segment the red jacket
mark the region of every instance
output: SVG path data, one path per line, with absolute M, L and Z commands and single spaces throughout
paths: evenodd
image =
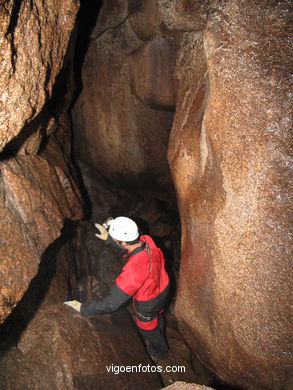
M 140 240 L 146 243 L 149 247 L 149 254 L 146 248 L 133 255 L 130 252 L 130 256 L 122 271 L 115 281 L 118 287 L 127 294 L 133 296 L 135 301 L 145 301 L 156 297 L 169 285 L 169 278 L 165 268 L 165 260 L 161 249 L 156 246 L 152 238 L 148 235 L 140 236 Z
M 145 245 L 136 249 L 130 253 L 128 261 L 123 268 L 114 285 L 107 296 L 88 302 L 81 303 L 81 313 L 85 315 L 109 313 L 117 309 L 133 296 L 133 305 L 139 319 L 139 326 L 143 327 L 141 322 L 149 322 L 156 318 L 161 309 L 163 309 L 169 292 L 169 278 L 164 266 L 165 262 L 162 251 L 155 244 L 152 238 L 148 234 L 140 237 L 141 241 L 145 242 Z M 155 327 L 151 322 L 150 326 Z

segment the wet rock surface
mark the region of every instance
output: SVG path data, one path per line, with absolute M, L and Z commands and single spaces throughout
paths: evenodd
M 1 385 L 3 389 L 44 388 L 71 389 L 98 388 L 159 388 L 177 380 L 213 386 L 213 382 L 195 355 L 222 381 L 241 388 L 264 390 L 290 390 L 291 383 L 290 307 L 291 275 L 289 230 L 291 209 L 289 186 L 291 176 L 289 155 L 292 144 L 289 70 L 291 65 L 289 31 L 290 1 L 196 1 L 104 1 L 90 39 L 82 70 L 82 91 L 73 109 L 75 150 L 87 220 L 73 227 L 75 237 L 65 234 L 64 219 L 82 219 L 82 203 L 71 162 L 70 120 L 64 111 L 69 108 L 74 86 L 66 51 L 79 2 L 54 0 L 46 2 L 5 2 L 0 6 L 1 80 L 0 125 L 1 173 L 0 198 L 2 212 L 0 320 L 4 320 L 20 301 L 0 331 L 0 335 L 8 335 L 9 326 L 15 326 L 18 339 L 8 345 L 1 337 Z M 178 289 L 175 310 L 179 325 L 171 312 L 167 312 L 167 335 L 170 346 L 169 360 L 155 364 L 186 365 L 187 374 L 138 375 L 105 373 L 105 364 L 137 364 L 150 362 L 126 312 L 95 318 L 83 318 L 60 303 L 66 299 L 89 299 L 105 295 L 121 269 L 120 253 L 98 241 L 94 236 L 94 222 L 101 222 L 109 216 L 127 215 L 144 223 L 143 232 L 153 235 L 166 254 L 169 272 L 179 261 L 179 223 L 166 155 L 167 151 L 178 200 L 182 233 L 182 254 L 179 283 L 175 274 L 172 280 Z M 178 382 L 170 388 L 200 388 L 200 385 Z M 54 83 L 63 63 L 63 80 Z M 63 242 L 54 242 L 61 233 Z M 182 335 L 193 352 L 188 351 Z
M 0 150 L 1 152 L 7 143 L 20 133 L 24 126 L 36 118 L 42 110 L 45 103 L 51 96 L 55 80 L 62 66 L 68 43 L 69 38 L 73 29 L 79 5 L 78 1 L 65 0 L 67 1 L 50 0 L 45 3 L 40 0 L 29 1 L 1 1 L 0 10 L 0 53 L 1 59 L 0 76 Z
M 215 7 L 210 14 L 202 39 L 196 40 L 189 36 L 182 45 L 177 71 L 180 79 L 177 108 L 168 151 L 178 196 L 182 228 L 182 253 L 176 311 L 182 333 L 204 363 L 223 380 L 235 386 L 251 389 L 289 389 L 292 384 L 290 351 L 292 346 L 288 338 L 290 326 L 290 287 L 292 274 L 289 225 L 291 204 L 289 195 L 290 171 L 289 151 L 292 145 L 289 114 L 290 101 L 289 60 L 290 45 L 288 31 L 289 2 L 262 2 L 232 1 Z M 192 45 L 188 58 L 193 62 L 184 62 L 184 56 Z M 193 76 L 189 70 L 193 63 L 198 72 Z
M 174 39 L 161 38 L 147 43 L 140 48 L 136 50 L 131 54 L 130 67 L 131 89 L 133 94 L 148 106 L 158 109 L 174 110 L 176 103 L 176 81 L 174 78 L 174 72 L 176 56 L 176 45 Z
M 152 363 L 146 354 L 142 343 L 137 334 L 127 312 L 121 311 L 113 314 L 96 317 L 84 317 L 67 306 L 60 304 L 49 306 L 40 310 L 23 333 L 16 346 L 12 348 L 1 361 L 0 388 L 4 390 L 31 389 L 122 389 L 135 389 L 139 388 L 150 389 L 158 389 L 162 386 L 158 374 L 150 370 Z M 130 372 L 116 373 L 118 366 L 137 366 L 149 367 L 149 372 Z
M 42 157 L 28 155 L 13 157 L 0 163 L 2 179 L 1 184 L 1 207 L 3 215 L 1 222 L 2 237 L 1 242 L 1 306 L 0 313 L 1 323 L 7 317 L 27 289 L 33 277 L 37 274 L 40 261 L 45 249 L 60 235 L 65 218 L 72 219 L 79 219 L 82 215 L 82 207 L 78 190 L 73 191 L 70 185 L 70 179 L 61 169 L 59 172 Z M 60 174 L 63 175 L 60 181 Z
M 0 272 L 1 276 L 0 301 L 0 323 L 6 318 L 20 300 L 38 271 L 39 264 L 46 249 L 61 233 L 65 219 L 79 220 L 83 215 L 81 196 L 73 178 L 69 165 L 68 147 L 71 138 L 63 131 L 64 138 L 58 138 L 62 132 L 58 131 L 62 118 L 57 118 L 62 112 L 62 105 L 52 107 L 53 86 L 61 68 L 66 63 L 64 59 L 68 44 L 74 25 L 79 5 L 78 1 L 51 1 L 44 3 L 37 0 L 30 2 L 17 1 L 3 2 L 0 6 L 0 53 L 1 59 L 0 76 L 0 131 L 1 207 L 2 211 L 1 226 L 2 231 Z
M 127 2 L 105 2 L 93 31 L 82 69 L 82 90 L 73 109 L 73 117 L 75 140 L 74 152 L 78 159 L 97 170 L 118 187 L 131 188 L 162 199 L 175 198 L 166 156 L 168 141 L 173 119 L 174 91 L 172 73 L 166 71 L 164 80 L 168 83 L 168 91 L 165 95 L 158 81 L 165 70 L 165 66 L 169 61 L 162 56 L 162 66 L 155 66 L 158 54 L 166 52 L 172 61 L 168 66 L 169 70 L 174 66 L 173 49 L 166 40 L 151 43 L 144 48 L 145 42 L 141 41 L 132 30 L 127 17 Z M 100 23 L 105 26 L 102 33 L 98 33 Z M 135 51 L 141 49 L 143 55 L 136 55 Z M 138 76 L 138 72 L 144 73 L 144 78 Z M 164 110 L 152 108 L 162 106 Z

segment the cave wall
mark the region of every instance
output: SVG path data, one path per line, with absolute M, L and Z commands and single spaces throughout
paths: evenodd
M 290 245 L 290 224 L 292 205 L 290 198 L 290 179 L 292 175 L 290 155 L 291 140 L 290 91 L 292 85 L 289 78 L 291 45 L 288 28 L 290 7 L 288 2 L 246 1 L 231 1 L 217 4 L 208 15 L 207 24 L 199 40 L 192 34 L 187 34 L 178 57 L 177 74 L 180 81 L 176 114 L 170 140 L 168 155 L 177 192 L 182 226 L 182 249 L 180 275 L 176 311 L 182 331 L 192 348 L 209 367 L 223 380 L 235 386 L 252 389 L 289 389 L 291 385 L 290 367 L 292 363 L 290 352 L 292 345 L 289 339 L 290 327 L 290 303 L 292 272 Z
M 290 389 L 289 302 L 291 273 L 289 231 L 290 210 L 289 195 L 290 110 L 289 89 L 290 47 L 289 28 L 290 2 L 286 1 L 200 1 L 174 1 L 120 2 L 105 1 L 93 33 L 82 74 L 84 89 L 74 109 L 75 131 L 78 139 L 77 156 L 86 164 L 100 169 L 113 182 L 143 184 L 153 177 L 141 174 L 160 165 L 160 174 L 166 175 L 165 164 L 157 164 L 168 145 L 168 158 L 176 190 L 182 227 L 182 243 L 181 264 L 176 310 L 181 329 L 192 349 L 222 380 L 236 386 L 253 389 Z M 175 105 L 176 111 L 169 141 L 169 115 Z M 165 70 L 167 80 L 163 87 L 166 96 L 162 96 L 160 84 Z M 169 76 L 175 68 L 175 79 Z
M 145 195 L 149 193 L 160 199 L 167 199 L 173 190 L 170 178 L 170 172 L 166 157 L 169 136 L 172 124 L 176 99 L 176 86 L 174 82 L 174 72 L 176 48 L 173 39 L 160 37 L 149 42 L 144 42 L 133 28 L 126 1 L 122 2 L 105 2 L 90 37 L 90 42 L 82 67 L 82 90 L 72 111 L 75 137 L 74 151 L 77 159 L 100 172 L 117 187 L 127 187 Z
M 289 305 L 291 274 L 289 251 L 289 190 L 290 110 L 289 91 L 290 44 L 288 31 L 290 1 L 215 1 L 116 1 L 104 1 L 84 61 L 82 75 L 83 89 L 73 109 L 75 152 L 88 188 L 99 205 L 94 204 L 94 217 L 102 217 L 112 210 L 104 198 L 120 206 L 116 210 L 128 210 L 133 198 L 122 189 L 126 186 L 144 195 L 144 202 L 134 205 L 133 213 L 146 214 L 155 223 L 158 207 L 148 201 L 153 197 L 166 201 L 173 197 L 170 175 L 170 167 L 176 190 L 182 228 L 181 268 L 176 307 L 180 328 L 193 351 L 225 382 L 248 389 L 290 389 Z M 70 121 L 65 113 L 70 97 L 59 100 L 54 95 L 60 69 L 67 69 L 68 44 L 70 49 L 78 2 L 42 1 L 3 2 L 0 7 L 1 73 L 1 118 L 0 123 L 1 159 L 1 259 L 0 318 L 3 322 L 23 296 L 37 272 L 45 250 L 61 233 L 65 219 L 82 219 L 82 200 L 73 178 L 70 160 Z M 72 313 L 67 312 L 63 319 L 60 308 L 43 306 L 23 337 L 2 362 L 7 382 L 30 361 L 37 367 L 41 360 L 34 343 L 36 330 L 44 323 L 43 334 L 57 335 L 56 349 L 60 347 L 60 365 L 69 360 L 79 334 L 76 328 L 62 329 L 63 324 L 72 322 Z M 47 373 L 50 387 L 59 374 L 60 386 L 91 385 L 97 365 L 89 367 L 87 379 L 82 378 L 83 362 L 70 365 L 69 376 L 57 369 Z M 54 303 L 64 299 L 67 289 L 62 279 L 53 281 L 51 288 Z M 85 337 L 99 338 L 86 320 L 81 327 L 87 328 Z M 50 343 L 44 347 L 42 359 L 48 352 L 53 363 L 56 359 Z M 29 367 L 24 373 L 25 381 L 35 380 L 37 385 L 40 373 L 31 379 Z M 158 224 L 159 235 L 169 234 L 170 220 L 164 229 Z M 62 253 L 61 269 L 72 252 Z M 52 333 L 48 332 L 47 321 L 52 316 Z M 105 178 L 111 182 L 104 187 L 99 185 Z M 20 368 L 11 366 L 16 357 Z M 122 338 L 116 323 L 117 338 Z M 121 186 L 122 190 L 113 189 L 113 185 Z M 93 359 L 101 359 L 95 351 Z M 66 265 L 62 272 L 68 277 Z M 93 353 L 89 342 L 86 348 Z M 154 386 L 160 386 L 154 377 Z
M 68 129 L 68 118 L 65 114 L 58 119 L 50 109 L 50 102 L 53 98 L 53 87 L 61 68 L 65 63 L 64 59 L 68 44 L 74 26 L 79 3 L 74 1 L 58 1 L 52 0 L 45 3 L 41 1 L 28 2 L 22 1 L 2 2 L 0 7 L 1 75 L 0 80 L 1 98 L 0 141 L 1 159 L 0 163 L 1 175 L 1 183 L 0 187 L 2 216 L 1 221 L 1 253 L 0 322 L 3 322 L 20 300 L 38 271 L 45 250 L 61 233 L 65 219 L 78 220 L 83 215 L 81 196 L 73 178 L 69 163 L 70 159 Z M 63 108 L 61 104 L 58 109 L 60 114 Z
M 71 149 L 71 123 L 67 113 L 75 92 L 72 50 L 75 44 L 76 31 L 74 27 L 79 5 L 77 1 L 63 2 L 55 1 L 25 1 L 5 2 L 0 5 L 1 31 L 1 107 L 4 118 L 1 139 L 0 167 L 1 171 L 1 252 L 0 271 L 1 277 L 0 298 L 0 389 L 46 388 L 51 389 L 117 388 L 136 389 L 140 386 L 147 389 L 158 389 L 163 386 L 160 377 L 156 372 L 120 373 L 107 372 L 106 365 L 122 365 L 151 367 L 152 363 L 126 309 L 112 315 L 104 316 L 98 320 L 83 317 L 62 303 L 69 299 L 85 299 L 103 295 L 108 291 L 105 284 L 111 280 L 96 280 L 91 271 L 85 244 L 88 239 L 82 225 L 73 222 L 83 218 L 83 201 L 76 183 L 78 175 L 72 162 Z M 104 256 L 98 266 L 109 268 L 109 256 L 104 250 Z M 91 240 L 95 242 L 93 225 L 89 223 Z M 117 199 L 114 188 L 112 196 Z
M 19 339 L 17 346 L 13 346 L 0 362 L 0 390 L 42 389 L 46 390 L 57 389 L 122 389 L 135 390 L 140 387 L 149 390 L 161 388 L 161 382 L 157 372 L 128 372 L 112 373 L 120 366 L 150 366 L 152 362 L 145 352 L 138 334 L 131 331 L 133 325 L 125 310 L 110 315 L 100 316 L 98 321 L 93 317 L 84 317 L 70 308 L 60 304 L 52 305 L 44 307 L 32 320 Z M 105 368 L 109 366 L 109 371 Z
M 0 9 L 1 26 L 0 35 L 1 74 L 0 83 L 1 94 L 0 151 L 4 148 L 7 143 L 20 133 L 24 126 L 30 123 L 42 110 L 45 103 L 51 96 L 56 77 L 61 69 L 70 36 L 74 26 L 76 14 L 79 6 L 79 2 L 70 0 L 64 1 L 50 0 L 45 3 L 41 1 L 28 2 L 24 1 L 7 1 L 1 2 Z

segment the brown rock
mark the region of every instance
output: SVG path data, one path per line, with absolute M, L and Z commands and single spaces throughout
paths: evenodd
M 198 31 L 202 31 L 202 30 L 206 24 L 206 11 L 209 1 L 207 0 L 196 1 L 186 0 L 157 0 L 159 1 L 151 0 L 142 2 L 138 2 L 135 0 L 128 0 L 129 6 L 129 22 L 133 30 L 142 41 L 152 40 L 166 33 L 175 36 L 183 32 Z
M 27 289 L 32 278 L 36 275 L 41 257 L 46 248 L 59 236 L 65 218 L 72 219 L 78 218 L 82 215 L 81 210 L 81 205 L 77 200 L 73 203 L 75 207 L 72 207 L 72 193 L 60 179 L 55 169 L 47 161 L 40 157 L 26 156 L 20 156 L 0 162 L 0 166 L 2 178 L 1 189 L 1 208 L 3 217 L 1 219 L 1 277 L 2 281 L 0 291 L 1 302 L 0 317 L 2 322 L 15 306 Z
M 170 142 L 169 159 L 178 195 L 182 228 L 182 255 L 176 311 L 182 332 L 193 349 L 200 357 L 224 382 L 249 389 L 289 389 L 292 376 L 290 354 L 290 303 L 292 271 L 289 234 L 291 204 L 289 194 L 289 151 L 292 145 L 290 133 L 289 68 L 291 51 L 288 28 L 289 2 L 249 1 L 229 1 L 218 9 L 217 4 L 209 15 L 209 21 L 203 37 L 204 54 L 199 54 L 200 72 L 191 71 L 193 63 L 185 62 L 184 67 L 178 69 L 180 82 L 177 109 Z M 202 53 L 200 41 L 194 39 L 194 52 Z M 208 80 L 204 80 L 206 58 Z M 183 40 L 181 50 L 186 53 L 186 45 Z M 188 59 L 194 59 L 191 52 Z
M 46 100 L 51 94 L 55 79 L 61 68 L 69 37 L 74 25 L 79 2 L 70 0 L 50 0 L 45 3 L 40 0 L 35 0 L 31 2 L 20 2 L 16 1 L 6 2 L 0 6 L 1 15 L 0 42 L 0 55 L 1 59 L 0 74 L 0 113 L 0 152 L 12 138 L 19 134 L 24 125 L 36 117 L 41 110 Z
M 130 61 L 131 92 L 147 105 L 153 108 L 160 109 L 174 110 L 176 103 L 176 82 L 174 76 L 174 72 L 176 56 L 175 40 L 171 39 L 161 38 L 148 43 L 131 54 Z
M 127 313 L 122 311 L 113 314 L 96 317 L 84 317 L 67 306 L 63 305 L 52 305 L 41 311 L 34 318 L 22 335 L 16 347 L 12 348 L 1 361 L 0 388 L 7 390 L 30 389 L 88 389 L 117 389 L 136 390 L 140 388 L 152 390 L 161 388 L 161 384 L 158 374 L 151 370 L 152 363 L 145 353 L 144 348 Z M 117 368 L 128 367 L 129 372 L 123 372 L 117 373 Z
M 206 20 L 207 6 L 210 6 L 210 0 L 191 1 L 193 0 L 169 0 L 171 1 L 158 0 L 160 16 L 161 24 L 161 30 L 165 32 L 166 31 L 171 34 L 191 31 L 198 32 L 202 31 L 206 24 Z
M 95 39 L 99 37 L 108 30 L 115 28 L 121 24 L 127 19 L 129 15 L 128 10 L 128 1 L 107 0 L 103 2 L 102 6 L 99 12 L 98 17 L 95 25 L 91 33 L 91 38 Z
M 128 19 L 131 27 L 139 39 L 145 41 L 149 41 L 156 38 L 158 36 L 160 36 L 160 25 L 161 21 L 158 4 L 157 0 L 150 0 L 142 2 L 138 2 L 135 0 L 128 0 L 128 7 L 129 15 Z
M 192 383 L 188 383 L 180 381 L 177 381 L 171 385 L 163 388 L 161 390 L 165 389 L 168 390 L 212 390 L 212 388 L 210 387 L 205 386 Z
M 155 110 L 145 105 L 131 93 L 129 68 L 130 54 L 141 45 L 141 41 L 136 37 L 127 21 L 104 32 L 99 38 L 91 41 L 84 63 L 82 72 L 83 90 L 74 108 L 73 117 L 75 140 L 75 152 L 78 159 L 95 168 L 106 177 L 119 186 L 131 186 L 142 191 L 154 191 L 157 196 L 166 197 L 166 188 L 171 192 L 170 176 L 166 156 L 167 145 L 173 117 L 172 112 Z

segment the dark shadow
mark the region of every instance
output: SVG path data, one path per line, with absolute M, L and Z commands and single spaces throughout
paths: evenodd
M 0 162 L 16 155 L 18 151 L 33 133 L 35 133 L 38 129 L 44 135 L 48 122 L 50 118 L 50 114 L 46 105 L 45 105 L 41 112 L 31 121 L 26 125 L 24 126 L 19 134 L 6 144 L 3 150 L 0 155 Z
M 13 34 L 18 22 L 20 8 L 22 3 L 22 0 L 18 0 L 14 1 L 10 16 L 10 22 L 7 29 L 6 36 L 12 34 Z
M 140 235 L 150 235 L 150 230 L 149 226 L 147 222 L 141 218 L 136 216 L 134 217 L 130 216 L 130 218 L 134 220 L 136 223 L 138 227 Z
M 83 211 L 84 213 L 83 220 L 87 221 L 92 219 L 92 202 L 89 195 L 85 185 L 84 182 L 80 168 L 78 164 L 78 163 L 74 157 L 74 153 L 72 151 L 71 156 L 71 162 L 74 169 L 74 173 L 73 171 L 72 174 L 75 180 L 83 200 Z M 74 134 L 72 134 L 72 145 L 74 142 Z
M 75 49 L 74 62 L 74 70 L 75 90 L 72 101 L 71 108 L 74 106 L 75 102 L 79 95 L 82 90 L 82 66 L 84 62 L 85 56 L 89 46 L 91 33 L 96 23 L 102 4 L 102 0 L 98 0 L 94 1 L 90 0 L 80 0 L 80 8 L 77 17 L 76 27 L 77 29 L 77 36 Z
M 209 386 L 216 390 L 244 390 L 244 388 L 237 387 L 233 387 L 226 384 L 215 378 Z
M 10 315 L 3 324 L 0 325 L 0 360 L 12 346 L 17 344 L 23 332 L 33 318 L 38 308 L 42 302 L 50 286 L 52 280 L 56 272 L 58 254 L 61 248 L 68 240 L 74 236 L 76 223 L 71 221 L 66 221 L 60 237 L 48 247 L 42 256 L 37 275 L 32 280 L 27 290 L 20 301 Z
M 10 21 L 5 35 L 6 39 L 9 35 L 10 36 L 11 54 L 12 52 L 11 60 L 13 69 L 15 70 L 15 61 L 17 53 L 17 52 L 14 41 L 14 32 L 18 22 L 19 14 L 20 9 L 22 4 L 22 0 L 16 0 L 13 2 L 13 6 L 10 15 Z
M 82 81 L 82 68 L 87 51 L 90 43 L 92 30 L 95 26 L 102 4 L 102 0 L 93 1 L 89 0 L 81 0 L 79 9 L 76 20 L 76 23 L 73 40 L 75 44 L 73 58 L 68 65 L 68 71 L 66 68 L 61 71 L 60 79 L 57 80 L 56 90 L 61 90 L 64 94 L 66 93 L 67 83 L 63 80 L 69 80 L 72 71 L 73 72 L 74 86 L 74 91 L 71 97 L 70 105 L 67 107 L 69 112 L 72 109 L 82 90 L 83 86 Z M 84 205 L 84 220 L 90 220 L 92 216 L 92 202 L 89 196 L 77 161 L 74 157 L 74 150 L 75 140 L 74 133 L 73 130 L 71 134 L 72 140 L 71 144 L 72 150 L 71 157 L 71 161 L 74 168 L 74 175 L 83 199 Z M 71 128 L 72 130 L 74 128 L 71 115 L 70 114 Z M 54 100 L 51 99 L 53 106 Z
M 173 260 L 174 260 L 172 251 L 168 248 L 165 245 L 164 241 L 160 237 L 156 236 L 152 236 L 153 239 L 156 244 L 162 251 L 164 255 L 165 259 L 165 268 L 168 274 L 169 278 L 170 287 L 170 291 L 166 304 L 166 309 L 170 306 L 176 294 L 176 288 L 177 286 L 176 279 L 173 268 Z

